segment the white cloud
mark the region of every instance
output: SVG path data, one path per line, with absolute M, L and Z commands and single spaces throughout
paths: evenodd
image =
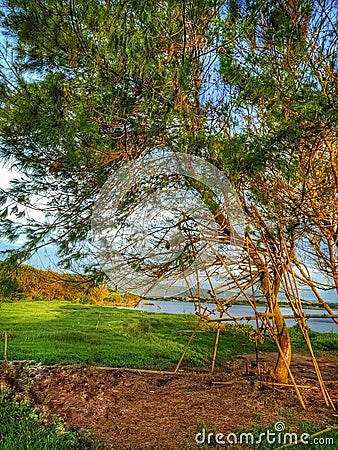
M 0 188 L 4 190 L 8 188 L 10 181 L 16 178 L 20 178 L 20 173 L 14 169 L 9 170 L 8 164 L 6 164 L 2 163 L 0 167 Z
M 45 215 L 43 211 L 44 207 L 47 205 L 47 199 L 36 196 L 31 199 L 34 201 L 34 205 L 37 209 L 30 208 L 26 207 L 22 207 L 18 205 L 20 211 L 25 210 L 25 217 L 19 219 L 12 215 L 8 216 L 13 220 L 15 219 L 19 223 L 25 224 L 26 219 L 32 219 L 41 222 L 45 221 Z M 12 180 L 16 180 L 23 179 L 23 174 L 14 168 L 10 168 L 10 163 L 2 163 L 0 166 L 0 189 L 7 190 Z

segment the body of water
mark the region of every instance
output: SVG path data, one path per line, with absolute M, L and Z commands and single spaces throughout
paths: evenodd
M 195 307 L 193 303 L 185 301 L 151 300 L 142 300 L 135 309 L 150 312 L 177 314 L 191 314 L 195 313 Z M 338 333 L 338 327 L 333 320 L 328 317 L 327 318 L 313 319 L 308 319 L 307 323 L 310 329 L 319 332 L 329 332 Z M 234 305 L 229 310 L 230 314 L 235 317 L 241 317 L 254 316 L 254 313 L 251 307 L 246 305 Z M 305 314 L 325 314 L 326 311 L 322 309 L 306 309 Z M 284 315 L 289 315 L 293 314 L 291 308 L 285 307 L 281 307 L 281 310 Z M 289 327 L 295 325 L 295 319 L 286 319 L 286 323 Z M 211 303 L 207 303 L 202 306 L 206 306 L 210 311 L 216 306 Z M 243 321 L 240 323 L 255 325 L 255 321 Z M 265 311 L 265 307 L 261 306 L 257 307 L 258 311 L 263 312 Z M 338 314 L 338 310 L 334 311 Z

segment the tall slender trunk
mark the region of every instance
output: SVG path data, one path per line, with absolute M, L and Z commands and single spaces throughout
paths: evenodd
M 277 330 L 277 334 L 280 348 L 276 365 L 273 374 L 275 379 L 279 382 L 284 383 L 288 383 L 289 372 L 288 368 L 290 367 L 292 355 L 292 350 L 291 341 L 288 329 L 286 326 L 285 321 L 279 307 L 277 300 L 273 310 L 274 315 L 274 319 Z
M 270 281 L 271 276 L 266 268 L 261 281 L 261 290 L 268 302 L 270 310 L 273 315 L 273 319 L 276 327 L 279 346 L 279 352 L 276 364 L 272 374 L 277 381 L 281 383 L 288 383 L 289 369 L 291 363 L 292 353 L 292 349 L 290 335 L 278 303 L 277 299 L 280 288 L 281 281 L 280 276 L 281 274 L 276 270 L 273 275 L 273 287 L 271 290 Z
M 291 341 L 288 329 L 278 303 L 277 299 L 281 283 L 281 267 L 277 268 L 271 273 L 265 259 L 260 255 L 258 249 L 250 238 L 247 245 L 248 256 L 253 262 L 257 270 L 261 275 L 260 284 L 260 289 L 266 299 L 276 327 L 279 346 L 279 353 L 275 367 L 271 374 L 279 383 L 288 383 L 289 369 L 291 363 L 292 351 Z M 227 240 L 227 232 L 229 229 L 229 223 L 228 218 L 223 213 L 219 208 L 214 214 L 214 218 Z M 278 261 L 277 254 L 275 258 L 276 266 Z M 201 195 L 205 196 L 205 192 L 201 191 Z M 200 187 L 196 186 L 197 191 Z

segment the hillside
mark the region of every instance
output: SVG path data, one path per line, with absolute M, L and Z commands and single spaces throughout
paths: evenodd
M 39 301 L 65 300 L 83 303 L 102 304 L 108 302 L 117 305 L 133 305 L 137 303 L 138 297 L 128 293 L 122 295 L 117 292 L 112 291 L 102 284 L 96 284 L 84 275 L 70 274 L 61 274 L 54 271 L 38 269 L 27 265 L 21 265 L 9 272 L 0 265 L 0 301 L 16 301 L 20 300 Z

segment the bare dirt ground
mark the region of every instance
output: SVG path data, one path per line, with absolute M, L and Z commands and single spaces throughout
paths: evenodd
M 249 430 L 255 425 L 270 426 L 278 420 L 283 420 L 289 432 L 301 421 L 309 421 L 324 428 L 337 423 L 337 412 L 327 407 L 323 399 L 310 358 L 302 355 L 294 355 L 292 370 L 298 384 L 306 387 L 300 388 L 306 404 L 306 411 L 302 408 L 293 388 L 276 386 L 256 375 L 253 369 L 254 355 L 246 355 L 239 359 L 236 366 L 219 368 L 214 375 L 206 372 L 155 373 L 76 366 L 32 367 L 24 369 L 24 365 L 3 364 L 1 369 L 2 381 L 20 390 L 25 383 L 31 398 L 46 414 L 60 416 L 68 425 L 82 429 L 89 429 L 111 450 L 177 450 L 198 448 L 194 438 L 203 426 L 209 431 L 226 434 L 240 429 Z M 338 411 L 338 356 L 318 357 L 318 362 L 331 397 Z M 261 354 L 261 360 L 273 364 L 276 354 Z

